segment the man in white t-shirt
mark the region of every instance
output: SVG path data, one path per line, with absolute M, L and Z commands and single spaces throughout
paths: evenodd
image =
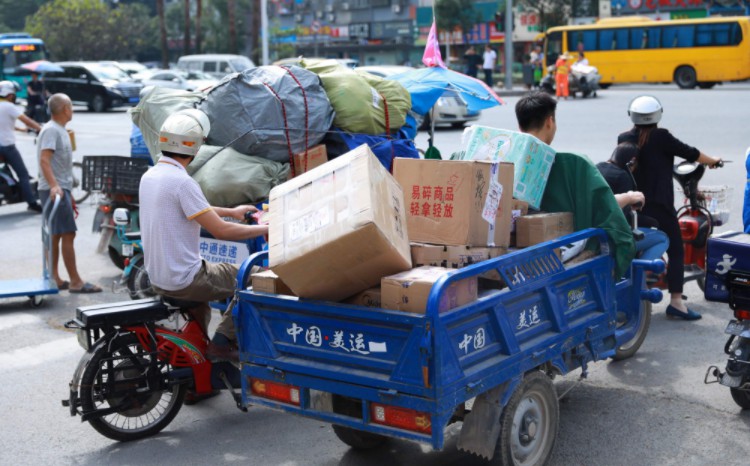
M 483 54 L 483 66 L 484 78 L 485 82 L 490 88 L 493 86 L 492 75 L 497 59 L 497 55 L 495 51 L 488 44 L 485 46 L 485 50 Z
M 162 155 L 157 164 L 142 177 L 139 191 L 140 223 L 146 268 L 152 285 L 157 293 L 177 299 L 200 302 L 201 306 L 188 310 L 207 332 L 211 311 L 207 302 L 229 298 L 234 292 L 238 267 L 224 263 L 209 263 L 200 257 L 200 227 L 204 228 L 217 239 L 241 241 L 268 234 L 268 227 L 227 222 L 220 217 L 232 217 L 241 221 L 245 214 L 258 210 L 253 206 L 243 205 L 232 208 L 211 207 L 196 181 L 188 175 L 186 168 L 197 153 L 210 129 L 208 117 L 198 109 L 179 111 L 166 119 L 160 131 L 159 145 Z M 238 353 L 235 348 L 236 334 L 231 313 L 226 311 L 207 349 L 207 357 L 213 360 L 238 360 Z
M 18 150 L 15 145 L 16 120 L 19 120 L 28 127 L 38 132 L 42 129 L 40 125 L 26 116 L 21 108 L 15 104 L 17 89 L 15 84 L 9 81 L 1 81 L 0 86 L 0 154 L 16 174 L 21 190 L 22 197 L 28 204 L 28 210 L 40 213 L 42 209 L 31 188 L 28 171 Z

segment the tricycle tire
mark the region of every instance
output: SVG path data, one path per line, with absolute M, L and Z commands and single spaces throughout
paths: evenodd
M 83 372 L 80 383 L 80 395 L 82 411 L 86 413 L 102 409 L 102 405 L 110 405 L 129 402 L 127 406 L 112 414 L 106 416 L 91 418 L 89 422 L 93 428 L 106 437 L 119 441 L 131 441 L 154 435 L 166 427 L 178 413 L 183 403 L 186 392 L 186 384 L 173 385 L 170 389 L 153 388 L 136 392 L 133 380 L 139 370 L 135 365 L 142 366 L 149 364 L 150 353 L 139 352 L 140 344 L 135 334 L 129 333 L 118 337 L 97 349 Z M 118 376 L 129 381 L 123 382 L 132 387 L 131 391 L 123 396 L 122 391 L 127 390 L 127 386 L 119 391 L 112 392 L 113 387 L 117 391 Z M 107 377 L 114 375 L 115 383 L 108 383 Z M 162 370 L 170 368 L 166 363 Z
M 342 426 L 332 425 L 334 432 L 339 439 L 346 444 L 355 449 L 363 450 L 367 450 L 379 447 L 387 440 L 387 437 L 380 435 L 367 432 Z
M 644 307 L 643 314 L 643 318 L 634 338 L 617 348 L 612 359 L 618 361 L 630 358 L 639 350 L 647 335 L 650 326 L 652 305 L 651 302 L 643 300 L 641 302 Z
M 750 409 L 750 391 L 737 389 L 738 388 L 730 388 L 730 392 L 732 397 L 736 404 L 744 410 Z
M 546 464 L 554 447 L 559 427 L 559 405 L 555 388 L 549 376 L 540 371 L 533 371 L 525 375 L 521 383 L 516 389 L 504 409 L 500 419 L 500 434 L 493 459 L 504 465 L 525 466 L 540 466 Z

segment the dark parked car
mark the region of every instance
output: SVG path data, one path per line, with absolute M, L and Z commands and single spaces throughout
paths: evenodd
M 136 105 L 139 101 L 139 96 L 143 85 L 132 80 L 127 74 L 117 67 L 104 64 L 85 62 L 62 62 L 57 64 L 63 68 L 63 72 L 49 72 L 44 74 L 44 80 L 47 90 L 51 93 L 65 93 L 70 97 L 74 104 L 87 106 L 90 111 L 103 112 L 110 108 Z

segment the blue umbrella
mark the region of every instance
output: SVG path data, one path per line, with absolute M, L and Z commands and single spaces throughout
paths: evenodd
M 398 81 L 410 92 L 412 99 L 412 110 L 416 113 L 422 115 L 427 114 L 441 96 L 447 91 L 453 91 L 459 94 L 467 104 L 469 110 L 476 111 L 504 104 L 503 100 L 490 88 L 484 82 L 461 73 L 437 66 L 433 66 L 405 72 L 387 77 L 386 79 Z
M 62 67 L 46 60 L 38 60 L 33 62 L 32 62 L 21 65 L 21 67 L 32 72 L 38 73 L 51 72 L 60 72 L 64 71 Z

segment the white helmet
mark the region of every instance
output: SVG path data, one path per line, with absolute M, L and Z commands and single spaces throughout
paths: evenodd
M 637 97 L 631 101 L 628 110 L 628 114 L 635 125 L 646 125 L 657 124 L 660 120 L 663 112 L 663 108 L 659 100 L 652 96 L 645 95 Z
M 199 150 L 210 131 L 210 123 L 207 115 L 203 112 L 197 109 L 186 109 L 178 111 L 174 114 L 169 116 L 164 122 L 159 133 L 159 149 L 163 152 L 168 152 L 190 156 L 196 156 Z
M 18 85 L 13 82 L 5 80 L 0 82 L 0 97 L 6 97 L 11 94 L 16 94 L 18 91 Z

